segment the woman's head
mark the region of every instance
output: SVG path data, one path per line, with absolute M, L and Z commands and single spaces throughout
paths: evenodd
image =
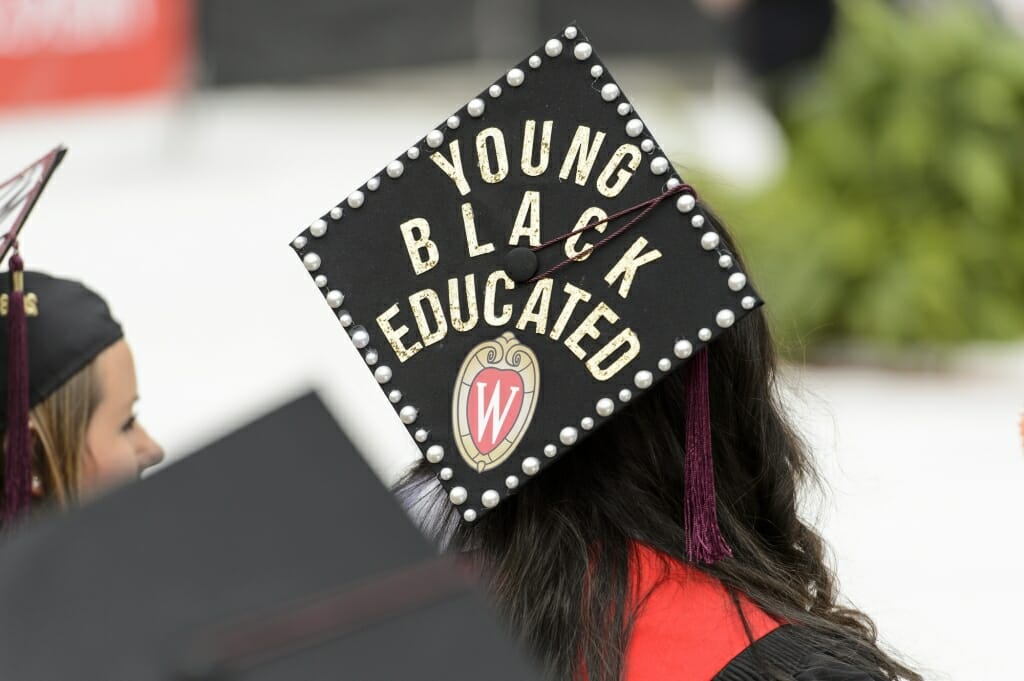
M 79 283 L 28 271 L 25 275 L 25 290 L 37 298 L 38 315 L 27 318 L 27 337 L 29 364 L 29 432 L 31 455 L 33 503 L 63 505 L 76 498 L 91 496 L 119 482 L 137 477 L 143 470 L 163 459 L 161 449 L 135 419 L 134 410 L 138 394 L 132 352 L 102 298 Z M 0 324 L 3 349 L 6 356 L 7 328 Z M 4 412 L 4 430 L 10 427 Z M 9 455 L 5 436 L 4 458 Z M 7 362 L 0 362 L 5 373 Z
M 460 523 L 439 491 L 428 467 L 420 464 L 400 486 L 414 513 L 427 519 L 430 530 L 454 549 L 473 551 L 500 605 L 514 626 L 557 679 L 573 677 L 582 662 L 591 681 L 618 679 L 622 666 L 622 656 L 632 614 L 627 611 L 628 571 L 633 543 L 641 542 L 681 561 L 686 560 L 684 521 L 685 369 L 665 378 L 566 456 L 474 524 Z M 813 469 L 804 445 L 788 424 L 776 392 L 776 358 L 764 315 L 757 309 L 708 347 L 711 424 L 719 523 L 735 556 L 704 568 L 729 587 L 745 594 L 767 611 L 790 622 L 804 624 L 823 639 L 849 641 L 851 655 L 889 674 L 909 673 L 877 648 L 870 619 L 840 605 L 822 540 L 797 514 L 798 494 L 803 483 L 813 479 Z M 715 224 L 728 249 L 735 252 L 724 228 Z

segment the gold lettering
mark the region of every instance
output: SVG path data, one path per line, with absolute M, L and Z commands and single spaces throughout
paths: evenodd
M 428 288 L 414 293 L 409 296 L 409 301 L 424 346 L 429 346 L 442 340 L 447 333 L 448 326 L 440 300 L 436 292 Z M 424 301 L 428 303 L 436 325 L 436 330 L 431 331 L 430 324 L 422 305 Z
M 564 291 L 569 297 L 562 309 L 562 310 L 553 327 L 549 337 L 553 340 L 559 340 L 566 326 L 570 320 L 579 302 L 588 302 L 592 297 L 590 293 L 567 282 L 564 287 Z
M 391 325 L 390 320 L 400 312 L 397 302 L 376 318 L 377 324 L 389 342 L 400 362 L 404 363 L 422 349 L 422 344 L 418 341 L 407 347 L 402 343 L 401 338 L 409 331 L 409 327 L 402 325 L 396 328 Z
M 595 134 L 592 146 L 590 139 L 590 128 L 580 124 L 577 128 L 558 176 L 563 180 L 568 179 L 574 164 L 576 164 L 575 183 L 581 186 L 585 185 L 595 162 L 598 153 L 606 133 L 599 131 Z
M 472 205 L 468 202 L 462 203 L 462 211 L 469 257 L 474 257 L 495 251 L 493 243 L 479 244 L 475 224 L 475 220 Z
M 524 235 L 528 238 L 529 246 L 540 246 L 540 195 L 538 191 L 525 191 L 513 228 L 510 235 L 509 245 L 516 246 Z M 529 216 L 529 227 L 524 226 Z
M 515 285 L 512 279 L 502 270 L 496 270 L 489 275 L 485 283 L 484 310 L 484 319 L 487 324 L 493 326 L 502 326 L 510 322 L 513 312 L 512 305 L 507 304 L 502 307 L 501 316 L 496 315 L 495 304 L 496 292 L 500 279 L 505 290 L 512 290 Z
M 539 158 L 536 164 L 532 163 L 536 120 L 528 119 L 525 123 L 523 144 L 521 158 L 521 168 L 524 174 L 535 177 L 544 173 L 549 165 L 551 138 L 553 122 L 549 120 L 543 122 L 541 137 Z
M 467 318 L 462 320 L 457 277 L 448 280 L 450 318 L 452 326 L 456 331 L 465 332 L 472 330 L 476 325 L 479 317 L 475 290 L 475 274 L 467 274 L 465 279 Z
M 546 332 L 553 285 L 553 279 L 546 278 L 538 281 L 535 285 L 516 324 L 517 328 L 525 331 L 528 324 L 533 323 L 536 327 L 536 333 L 542 335 Z
M 495 127 L 489 127 L 479 132 L 476 139 L 478 163 L 482 179 L 486 182 L 492 184 L 500 182 L 507 176 L 509 168 L 505 141 L 502 131 Z M 492 139 L 495 152 L 495 160 L 497 164 L 497 169 L 492 169 L 487 147 L 487 139 Z
M 459 140 L 453 140 L 449 146 L 451 157 L 451 161 L 445 158 L 441 152 L 435 151 L 430 158 L 449 178 L 453 180 L 461 195 L 465 196 L 470 192 L 470 188 L 466 179 L 461 158 Z
M 640 350 L 640 342 L 635 332 L 630 328 L 625 328 L 614 338 L 588 360 L 585 366 L 598 381 L 606 381 L 613 377 L 636 357 Z M 624 344 L 628 344 L 628 348 L 613 362 L 606 367 L 600 367 L 602 363 Z
M 622 256 L 619 260 L 605 276 L 605 280 L 610 287 L 621 275 L 622 279 L 619 285 L 618 292 L 623 299 L 628 296 L 633 280 L 639 267 L 658 259 L 662 257 L 661 251 L 655 249 L 641 255 L 641 253 L 648 243 L 647 238 L 640 236 L 634 243 Z
M 613 198 L 619 195 L 631 178 L 639 165 L 642 157 L 640 149 L 633 144 L 625 143 L 618 148 L 611 157 L 596 181 L 596 187 L 599 193 L 608 198 Z M 619 167 L 626 155 L 631 156 L 626 165 L 629 169 L 629 173 Z M 610 186 L 608 182 L 614 172 L 617 180 Z
M 436 266 L 439 261 L 439 253 L 436 244 L 430 238 L 430 227 L 428 221 L 423 218 L 413 218 L 401 224 L 400 228 L 415 274 L 420 275 Z M 426 250 L 425 258 L 420 252 Z
M 581 262 L 589 258 L 592 244 L 584 244 L 584 248 L 580 249 L 578 243 L 582 235 L 579 233 L 567 239 L 564 245 L 564 250 L 566 257 L 576 261 Z M 579 232 L 585 228 L 592 221 L 599 221 L 607 218 L 607 214 L 603 209 L 596 207 L 590 207 L 584 211 L 578 220 L 572 231 Z M 608 223 L 603 223 L 592 228 L 600 233 L 604 233 Z
M 599 337 L 601 332 L 596 328 L 599 321 L 604 318 L 614 325 L 620 317 L 603 302 L 599 302 L 595 308 L 588 314 L 577 328 L 564 341 L 567 348 L 579 359 L 586 359 L 587 353 L 579 344 L 584 337 L 595 339 Z

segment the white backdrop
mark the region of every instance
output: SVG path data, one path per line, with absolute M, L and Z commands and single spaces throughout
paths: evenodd
M 22 249 L 29 267 L 80 277 L 108 297 L 134 348 L 142 393 L 140 418 L 174 458 L 309 386 L 317 388 L 383 479 L 392 479 L 417 451 L 288 244 L 298 231 L 377 171 L 501 71 L 497 69 L 391 76 L 329 89 L 243 90 L 194 97 L 188 101 L 115 104 L 58 111 L 24 111 L 0 117 L 0 175 L 12 172 L 62 141 L 71 148 L 22 236 Z M 956 371 L 938 376 L 846 370 L 793 370 L 788 374 L 794 415 L 813 445 L 830 488 L 826 502 L 813 498 L 807 509 L 832 541 L 845 594 L 876 618 L 885 639 L 925 669 L 929 678 L 969 681 L 1020 678 L 1015 652 L 1018 613 L 1024 609 L 1024 460 L 1015 422 L 1024 403 L 1024 349 L 974 350 Z M 627 66 L 616 74 L 665 147 L 677 150 L 686 165 L 709 170 L 724 182 L 761 181 L 781 159 L 778 136 L 768 118 L 742 96 L 690 97 L 664 94 L 678 77 Z

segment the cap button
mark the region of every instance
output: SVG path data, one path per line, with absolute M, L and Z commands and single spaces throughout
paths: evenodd
M 538 261 L 536 253 L 529 248 L 520 246 L 508 251 L 505 256 L 505 271 L 515 283 L 524 283 L 533 278 L 537 271 L 538 267 Z

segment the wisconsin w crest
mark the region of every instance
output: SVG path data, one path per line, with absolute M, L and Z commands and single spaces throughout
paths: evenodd
M 456 380 L 453 398 L 453 428 L 456 444 L 465 461 L 479 473 L 498 466 L 513 453 L 525 434 L 534 415 L 539 389 L 539 367 L 536 355 L 531 349 L 518 341 L 512 333 L 506 332 L 498 338 L 481 343 L 472 349 L 462 364 Z

